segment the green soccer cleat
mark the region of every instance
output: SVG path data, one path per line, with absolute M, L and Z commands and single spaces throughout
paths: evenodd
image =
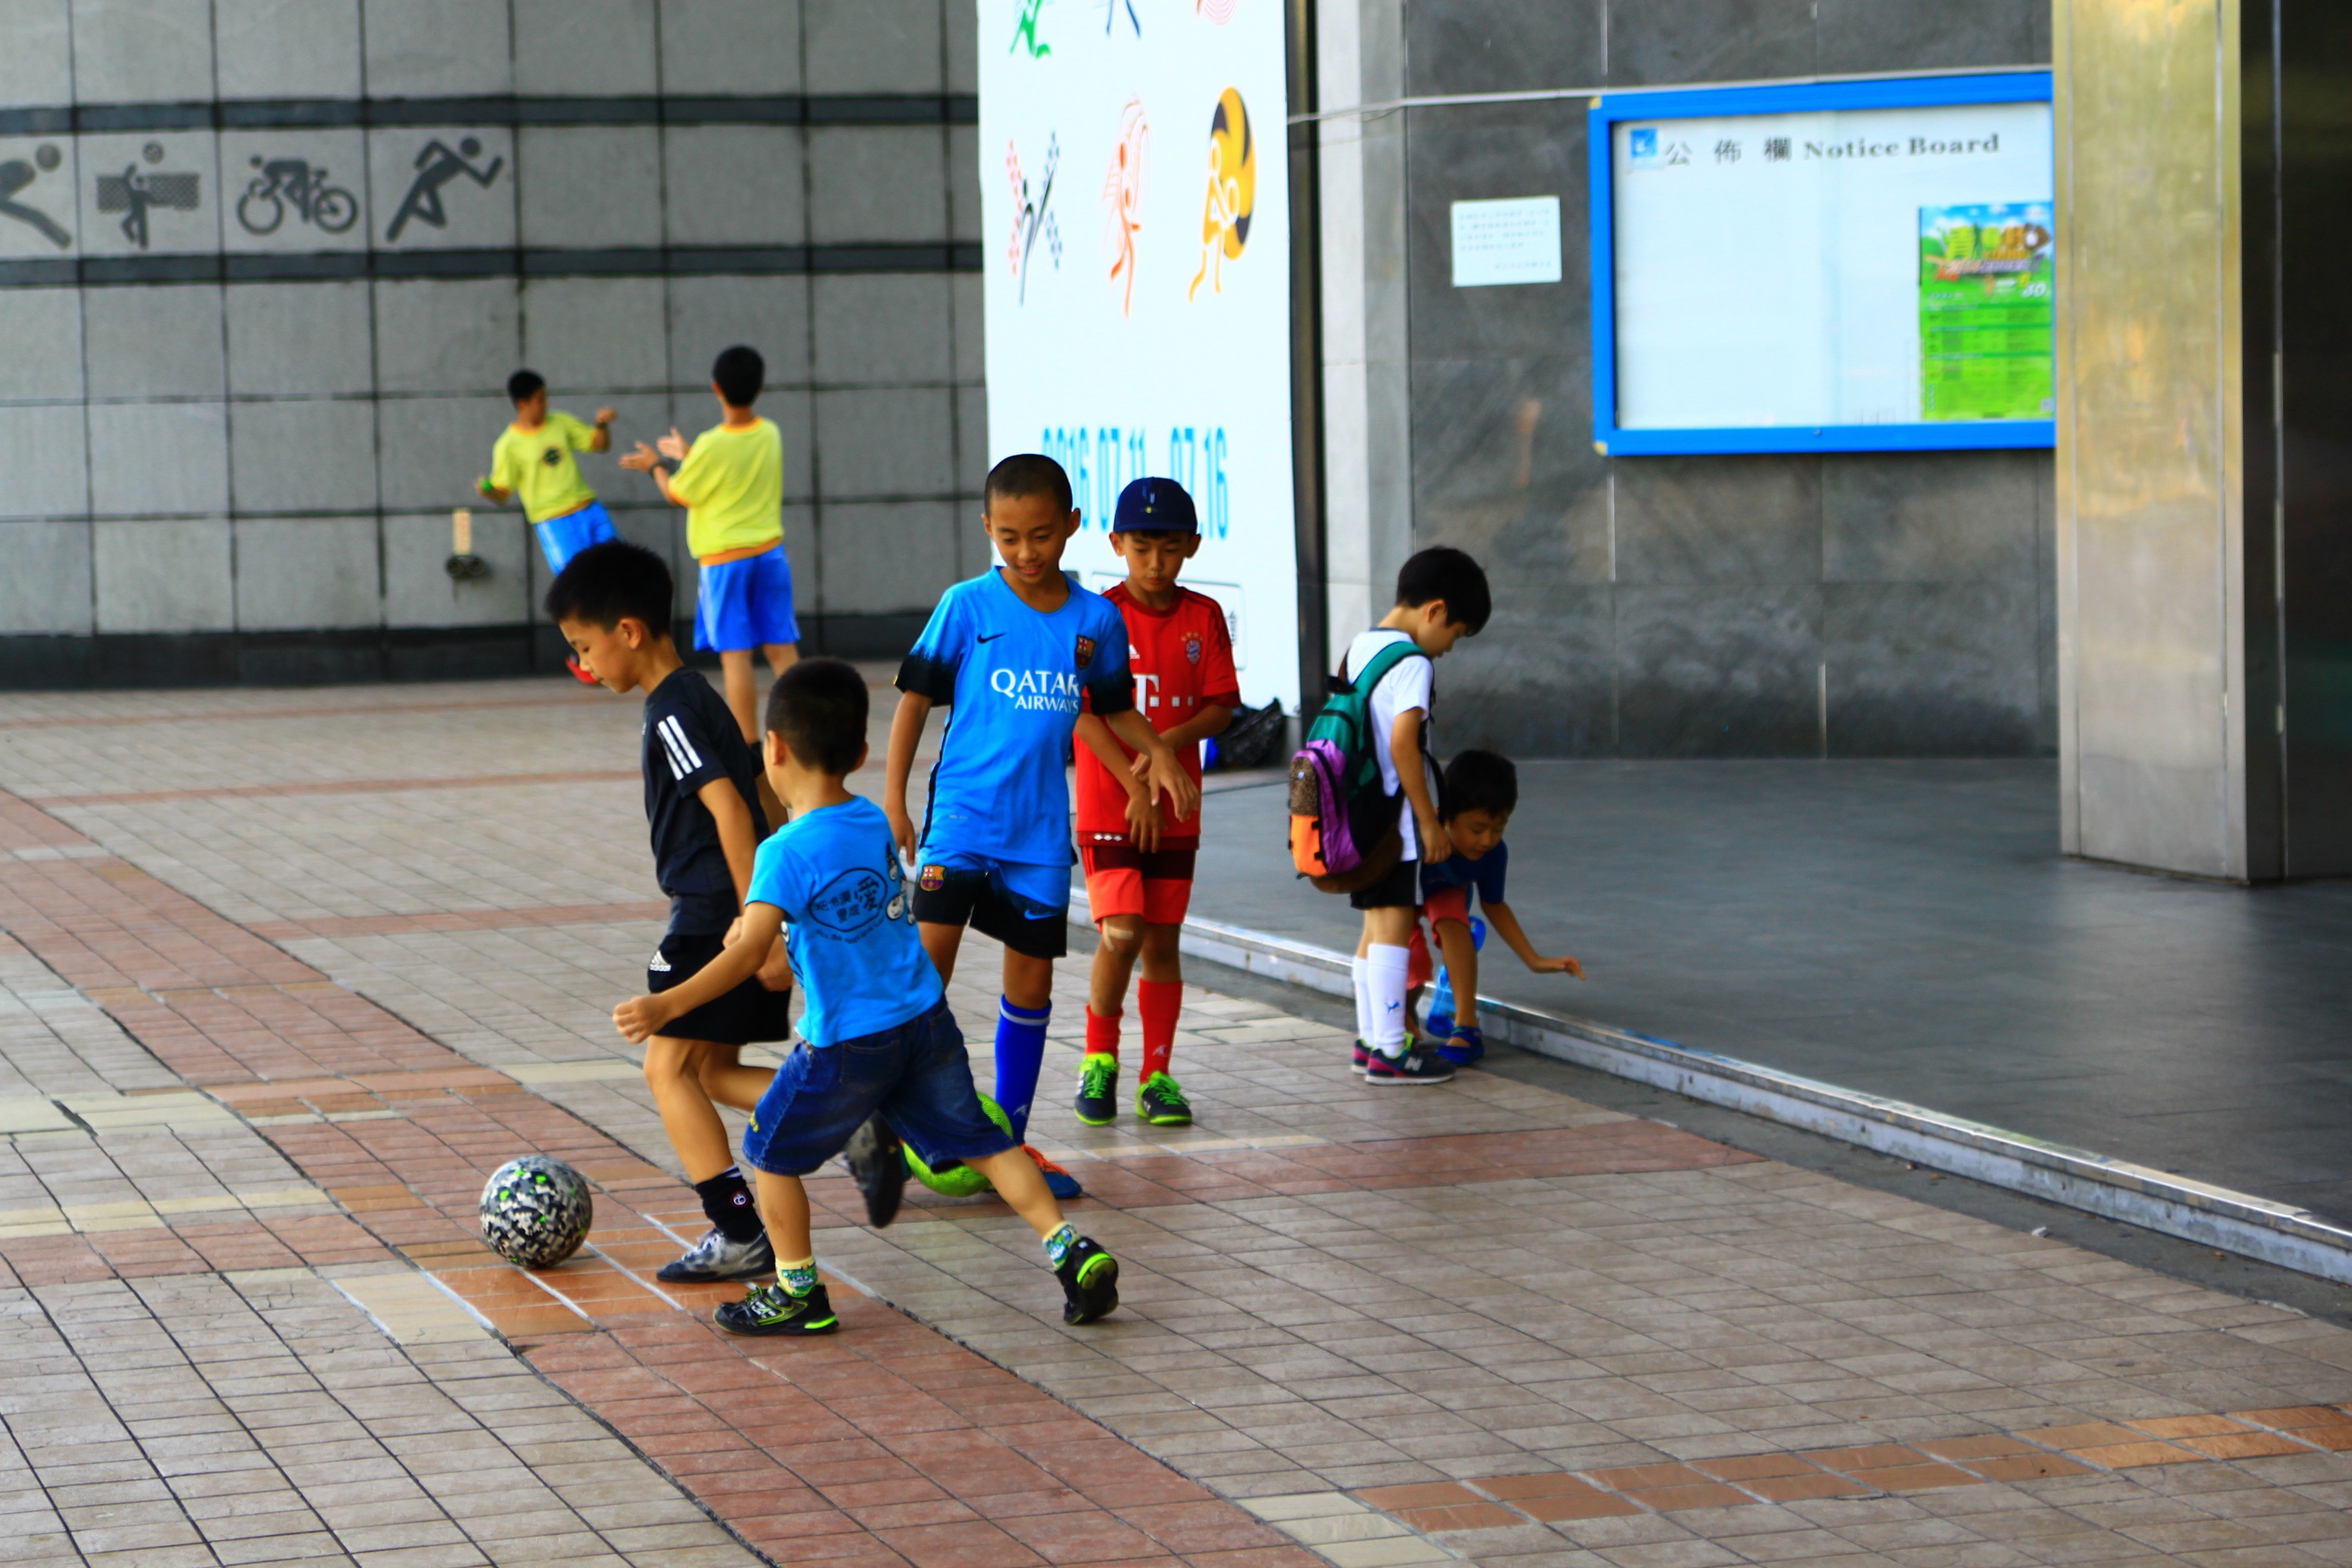
M 741 1301 L 720 1304 L 713 1317 L 718 1327 L 730 1333 L 743 1336 L 807 1336 L 835 1332 L 839 1324 L 823 1283 L 816 1284 L 806 1297 L 795 1297 L 777 1283 L 753 1286 Z
M 1083 1058 L 1080 1082 L 1074 1100 L 1074 1111 L 1078 1121 L 1091 1127 L 1111 1125 L 1117 1118 L 1116 1092 L 1118 1066 L 1118 1058 L 1108 1053 L 1090 1052 Z
M 1139 1086 L 1137 1100 L 1138 1114 L 1150 1125 L 1160 1127 L 1190 1126 L 1193 1121 L 1189 1104 L 1179 1084 L 1166 1072 L 1154 1072 Z
M 1055 1272 L 1066 1291 L 1065 1321 L 1071 1324 L 1084 1324 L 1107 1315 L 1118 1306 L 1117 1285 L 1119 1267 L 1113 1256 L 1090 1238 L 1081 1237 L 1072 1243 Z

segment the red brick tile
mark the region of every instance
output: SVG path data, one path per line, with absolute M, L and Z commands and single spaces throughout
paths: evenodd
M 1728 1486 L 1712 1482 L 1704 1484 L 1638 1489 L 1625 1494 L 1647 1507 L 1662 1512 L 1695 1509 L 1743 1505 L 1753 1500 L 1744 1493 Z
M 1587 1488 L 1573 1493 L 1550 1493 L 1513 1499 L 1510 1506 L 1541 1522 L 1559 1522 L 1588 1519 L 1633 1515 L 1642 1511 L 1636 1504 L 1615 1494 Z
M 1662 1463 L 1649 1465 L 1616 1468 L 1587 1472 L 1590 1479 L 1620 1492 L 1650 1488 L 1710 1484 L 1712 1479 L 1685 1465 L 1675 1463 Z
M 1485 1500 L 1468 1488 L 1458 1483 L 1441 1482 L 1393 1486 L 1358 1491 L 1357 1496 L 1373 1507 L 1391 1511 L 1404 1509 L 1478 1503 Z
M 2008 1482 L 2092 1473 L 2088 1467 L 2057 1455 L 2035 1454 L 1967 1460 L 1967 1468 L 1992 1481 Z

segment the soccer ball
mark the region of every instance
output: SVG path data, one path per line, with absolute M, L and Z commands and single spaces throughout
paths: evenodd
M 570 1165 L 546 1155 L 528 1155 L 510 1161 L 492 1174 L 482 1194 L 479 1208 L 483 1238 L 499 1255 L 520 1267 L 551 1268 L 571 1257 L 583 1242 L 593 1224 L 593 1197 L 586 1180 Z
M 961 1161 L 950 1161 L 934 1169 L 924 1162 L 910 1143 L 902 1143 L 908 1173 L 929 1189 L 947 1197 L 970 1197 L 991 1190 L 991 1184 L 982 1173 Z M 1013 1131 L 1009 1117 L 992 1098 L 984 1093 L 977 1095 L 983 1111 L 1010 1137 Z

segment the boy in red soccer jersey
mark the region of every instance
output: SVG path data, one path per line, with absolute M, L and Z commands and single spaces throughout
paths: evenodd
M 1139 956 L 1144 974 L 1137 989 L 1143 1040 L 1136 1109 L 1152 1126 L 1189 1126 L 1192 1117 L 1181 1088 L 1168 1071 L 1182 990 L 1178 944 L 1191 894 L 1200 816 L 1171 816 L 1135 772 L 1137 758 L 1098 717 L 1082 712 L 1076 727 L 1076 830 L 1098 942 L 1092 966 L 1085 1056 L 1074 1108 L 1080 1121 L 1099 1127 L 1116 1120 L 1120 1030 L 1128 984 Z M 1177 574 L 1201 545 L 1194 503 L 1181 487 L 1165 479 L 1141 479 L 1126 487 L 1118 501 L 1109 541 L 1128 567 L 1128 580 L 1107 592 L 1128 626 L 1137 709 L 1200 782 L 1200 742 L 1223 731 L 1241 700 L 1225 615 L 1215 600 L 1176 585 Z

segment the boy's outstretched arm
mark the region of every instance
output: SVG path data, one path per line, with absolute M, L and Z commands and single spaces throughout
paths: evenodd
M 663 456 L 640 440 L 634 451 L 624 455 L 616 460 L 622 468 L 648 474 L 653 478 L 665 500 L 674 506 L 684 508 L 691 505 L 673 490 L 668 474 L 662 469 Z
M 1423 709 L 1414 708 L 1399 713 L 1392 724 L 1390 755 L 1395 762 L 1399 782 L 1418 826 L 1422 860 L 1426 865 L 1450 859 L 1454 852 L 1449 835 L 1438 816 L 1429 785 L 1428 770 L 1423 761 L 1421 747 L 1421 731 L 1426 716 Z
M 1533 973 L 1564 973 L 1580 979 L 1584 978 L 1583 967 L 1576 958 L 1567 955 L 1546 957 L 1538 953 L 1507 903 L 1482 900 L 1481 906 L 1491 925 Z
M 658 1033 L 673 1020 L 725 994 L 757 973 L 763 955 L 774 947 L 782 924 L 782 911 L 774 905 L 754 903 L 747 909 L 741 921 L 741 939 L 724 949 L 691 978 L 661 994 L 637 995 L 615 1006 L 613 1016 L 616 1028 L 629 1042 L 639 1043 Z
M 1118 743 L 1101 716 L 1087 710 L 1079 715 L 1075 735 L 1124 788 L 1128 796 L 1127 817 L 1131 843 L 1139 850 L 1148 854 L 1158 848 L 1160 817 L 1155 800 L 1136 775 L 1138 770 L 1148 769 L 1148 759 L 1139 754 L 1131 758 Z
M 611 426 L 618 418 L 616 410 L 608 406 L 598 409 L 593 423 L 593 434 L 588 449 L 593 453 L 603 453 L 608 451 L 612 446 Z
M 488 476 L 478 477 L 475 487 L 478 493 L 497 505 L 504 505 L 512 498 L 513 490 L 495 485 Z
M 917 850 L 916 833 L 907 805 L 907 786 L 928 713 L 933 705 L 930 699 L 912 692 L 902 692 L 893 717 L 886 761 L 884 810 L 900 854 L 911 861 Z
M 1181 765 L 1167 742 L 1137 710 L 1130 709 L 1108 717 L 1106 721 L 1114 733 L 1134 750 L 1149 758 L 1148 787 L 1154 795 L 1165 795 L 1179 819 L 1192 816 L 1199 802 L 1199 790 Z

